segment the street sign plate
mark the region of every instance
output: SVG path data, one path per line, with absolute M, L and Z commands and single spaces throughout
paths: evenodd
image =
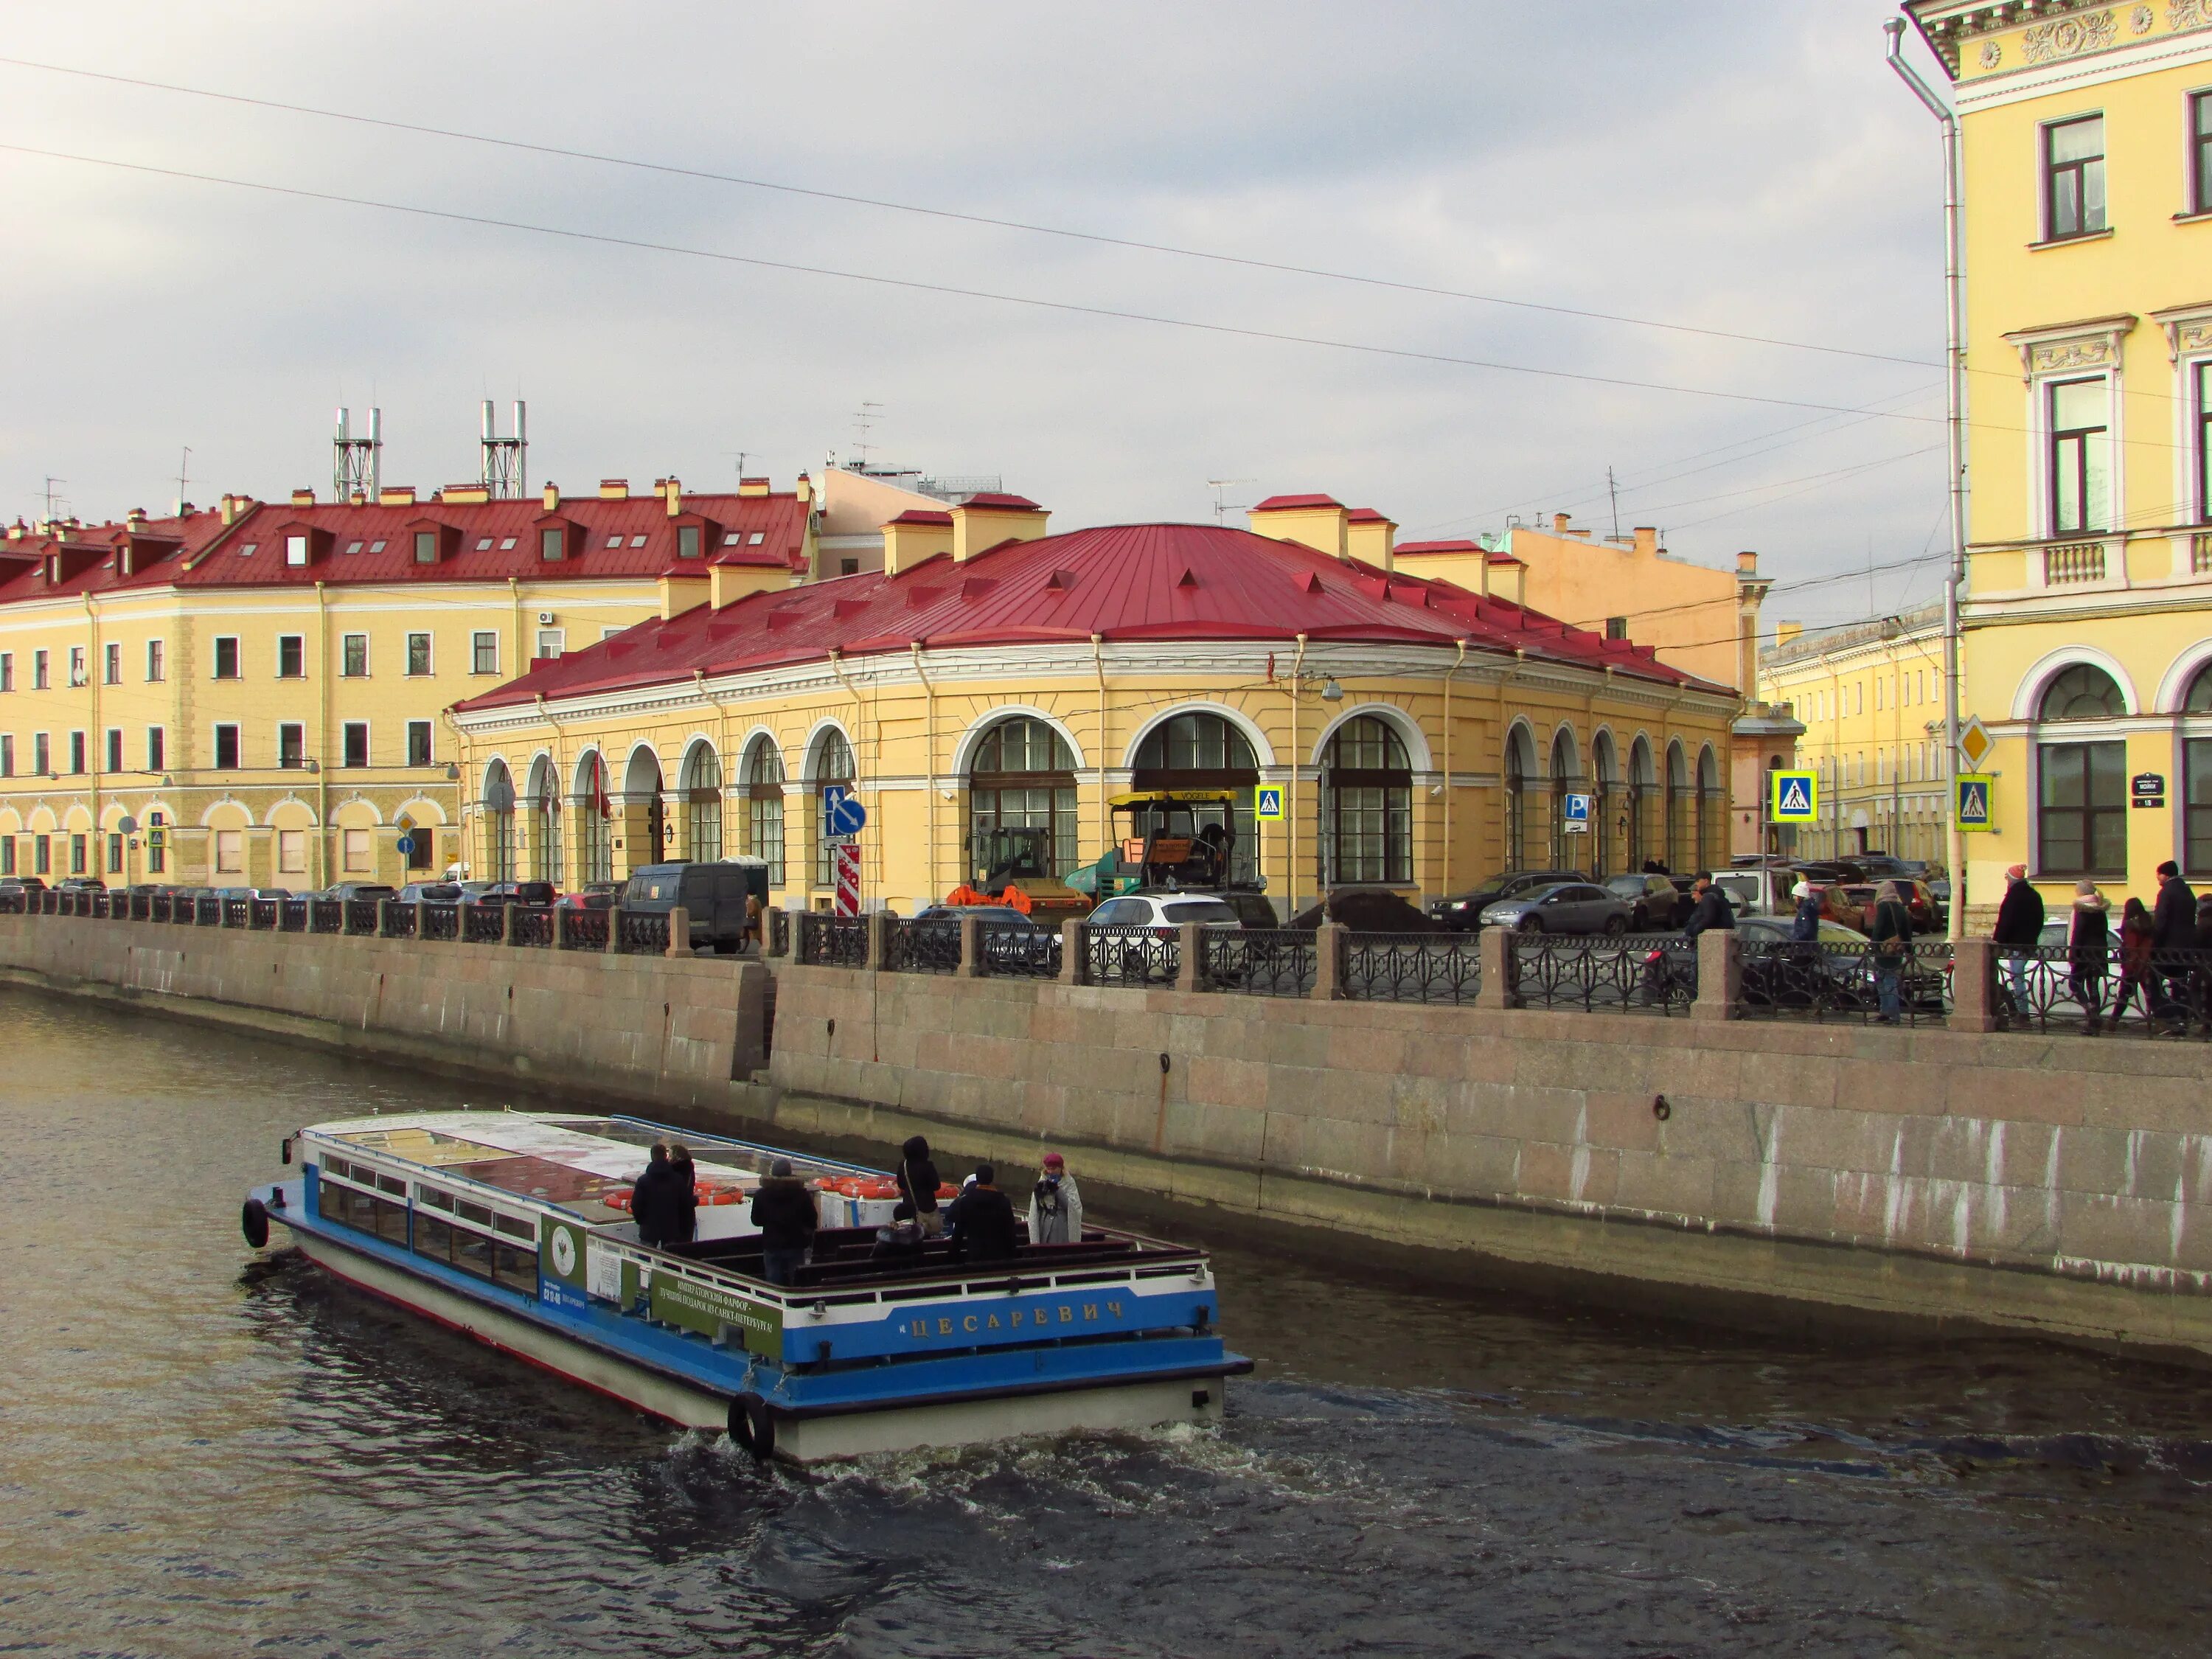
M 1992 832 L 1991 804 L 1993 793 L 1993 778 L 1989 775 L 1961 774 L 1955 780 L 1955 812 L 1959 828 L 1963 833 Z
M 836 890 L 835 902 L 836 914 L 846 916 L 858 915 L 860 909 L 860 859 L 857 846 L 848 842 L 837 846 L 835 864 Z
M 1591 814 L 1594 797 L 1587 793 L 1568 793 L 1564 798 L 1564 820 L 1571 829 L 1579 827 L 1586 830 Z
M 1285 789 L 1278 786 L 1260 786 L 1255 790 L 1255 817 L 1261 821 L 1281 821 L 1285 817 Z
M 1960 726 L 1958 746 L 1965 763 L 1963 771 L 1977 772 L 1993 750 L 1996 742 L 1977 716 L 1968 715 Z
M 857 835 L 866 824 L 866 813 L 861 804 L 849 788 L 842 786 L 830 786 L 822 790 L 823 825 L 825 836 L 848 836 Z
M 133 816 L 126 814 L 118 822 L 118 828 L 121 833 L 127 836 L 136 834 L 140 827 L 138 820 Z
M 2166 804 L 2165 796 L 2138 796 L 2131 798 L 2130 805 L 2136 808 L 2163 808 Z
M 401 836 L 396 842 L 396 850 L 402 856 L 410 855 L 415 850 L 415 842 L 411 836 Z
M 2166 779 L 2162 775 L 2147 772 L 2133 775 L 2130 781 L 2130 793 L 2134 798 L 2162 797 L 2166 794 Z
M 1778 823 L 1814 823 L 1818 817 L 1819 778 L 1814 771 L 1777 769 L 1770 773 L 1770 821 Z

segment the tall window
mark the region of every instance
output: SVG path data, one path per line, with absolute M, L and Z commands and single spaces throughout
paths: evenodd
M 367 634 L 347 634 L 342 636 L 341 672 L 344 677 L 354 678 L 367 677 L 369 672 L 369 641 Z
M 1323 755 L 1324 879 L 1331 884 L 1411 882 L 1411 771 L 1407 752 L 1398 733 L 1379 719 L 1362 715 L 1346 723 L 1331 739 Z
M 240 678 L 239 641 L 234 636 L 219 636 L 215 640 L 214 677 L 218 679 L 236 679 Z
M 121 772 L 124 769 L 124 735 L 120 728 L 110 728 L 106 732 L 104 738 L 106 754 L 105 769 L 110 772 Z
M 280 678 L 304 678 L 304 639 L 301 635 L 288 635 L 278 636 L 278 661 L 277 674 Z
M 605 881 L 611 878 L 611 841 L 609 821 L 611 810 L 604 757 L 595 749 L 586 755 L 578 767 L 574 795 L 574 820 L 579 856 L 579 879 L 583 882 Z
M 0 653 L 0 692 L 12 692 L 15 689 L 14 653 Z
M 853 752 L 844 736 L 832 728 L 819 739 L 808 780 L 819 817 L 819 793 L 823 786 L 833 783 L 850 783 L 856 776 Z M 827 836 L 827 825 L 817 825 L 815 885 L 831 888 L 836 882 L 836 854 Z
M 556 775 L 550 758 L 541 755 L 533 764 L 530 778 L 531 825 L 530 836 L 532 879 L 559 883 L 565 878 L 562 859 L 561 806 Z
M 72 775 L 82 775 L 87 770 L 87 750 L 86 734 L 80 730 L 70 733 L 70 770 Z
M 498 636 L 495 631 L 475 631 L 472 635 L 472 672 L 480 675 L 490 675 L 498 673 Z
M 285 563 L 291 567 L 305 567 L 309 562 L 309 539 L 306 534 L 289 534 L 285 538 Z
M 2039 749 L 2039 872 L 2046 876 L 2126 876 L 2125 744 L 2114 742 L 2045 744 Z
M 2212 213 L 2212 91 L 2197 93 L 2191 97 L 2191 213 Z
M 162 682 L 166 678 L 166 661 L 165 641 L 159 640 L 151 640 L 147 644 L 146 679 L 152 683 Z
M 1069 745 L 1050 726 L 1035 718 L 1016 716 L 991 726 L 980 741 L 969 770 L 971 873 L 981 873 L 988 864 L 995 831 L 1033 828 L 1045 831 L 1047 868 L 1064 876 L 1079 861 L 1074 757 Z
M 2196 376 L 2198 493 L 2198 517 L 2201 521 L 2212 525 L 2212 361 L 2197 365 Z
M 45 649 L 38 649 L 33 653 L 33 688 L 38 690 L 49 689 L 49 652 Z
M 234 724 L 217 724 L 214 729 L 215 767 L 220 770 L 236 770 L 240 765 L 239 727 Z
M 50 775 L 50 737 L 46 732 L 33 734 L 33 775 L 41 776 Z
M 684 857 L 695 861 L 718 860 L 723 856 L 722 775 L 719 757 L 710 744 L 701 741 L 686 754 L 681 775 L 684 820 Z
M 1697 854 L 1690 844 L 1690 780 L 1686 758 L 1679 741 L 1670 744 L 1667 751 L 1665 851 L 1664 859 L 1670 871 L 1686 874 Z
M 2057 383 L 2048 387 L 2051 438 L 2051 509 L 2052 534 L 2061 535 L 2105 529 L 2110 511 L 2108 385 L 2101 379 Z
M 343 726 L 343 765 L 347 768 L 366 768 L 369 763 L 369 725 L 365 722 L 345 722 Z
M 82 647 L 71 647 L 69 657 L 70 686 L 81 687 L 87 684 L 87 659 L 85 648 Z
M 104 647 L 104 683 L 113 686 L 121 683 L 121 672 L 122 648 L 119 643 L 109 642 Z
M 432 672 L 431 635 L 427 632 L 412 632 L 406 636 L 406 674 L 411 677 L 429 676 Z
M 497 882 L 513 881 L 515 876 L 515 793 L 508 769 L 503 760 L 495 759 L 487 770 L 483 793 L 485 848 L 488 865 L 485 878 Z
M 305 760 L 304 725 L 298 723 L 280 723 L 278 729 L 278 763 L 281 769 L 295 769 L 304 766 Z
M 541 559 L 545 562 L 560 562 L 564 556 L 564 533 L 559 527 L 547 527 L 540 531 Z
M 410 720 L 406 726 L 407 764 L 411 767 L 427 767 L 433 764 L 432 744 L 432 723 L 428 720 Z
M 146 732 L 146 743 L 147 770 L 151 773 L 159 773 L 165 769 L 165 729 L 159 726 L 149 726 Z
M 744 772 L 747 796 L 747 851 L 767 865 L 769 885 L 778 889 L 785 884 L 785 844 L 784 773 L 779 751 L 772 741 L 764 736 L 756 738 L 746 753 Z
M 1509 738 L 1504 764 L 1504 864 L 1508 872 L 1527 867 L 1526 810 L 1528 764 L 1524 757 L 1525 734 L 1517 730 Z
M 2185 741 L 2185 867 L 2191 875 L 2201 876 L 2212 872 L 2212 738 L 2191 737 Z M 2185 700 L 2184 716 L 2212 715 L 2212 666 L 2198 672 Z
M 1256 755 L 1244 733 L 1220 715 L 1194 711 L 1174 716 L 1146 736 L 1134 759 L 1132 787 L 1139 790 L 1170 788 L 1222 789 L 1234 792 L 1235 800 L 1218 805 L 1200 805 L 1194 810 L 1194 826 L 1201 830 L 1210 823 L 1220 823 L 1231 833 L 1231 866 L 1232 878 L 1245 881 L 1257 878 L 1257 844 L 1252 791 L 1259 778 Z
M 0 735 L 0 777 L 11 777 L 15 775 L 15 740 L 12 735 Z
M 2103 127 L 2102 116 L 2088 116 L 2045 126 L 2045 240 L 2056 240 L 2099 233 L 2106 228 Z
M 679 558 L 696 559 L 701 556 L 701 528 L 696 526 L 684 526 L 678 528 L 678 554 Z
M 413 536 L 415 563 L 422 564 L 434 564 L 437 562 L 437 550 L 438 536 L 435 531 L 416 531 Z

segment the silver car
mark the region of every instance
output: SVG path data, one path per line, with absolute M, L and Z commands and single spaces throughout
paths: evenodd
M 1565 934 L 1623 934 L 1629 929 L 1633 908 L 1614 893 L 1589 883 L 1559 883 L 1489 905 L 1480 913 L 1482 926 L 1501 926 L 1525 932 Z

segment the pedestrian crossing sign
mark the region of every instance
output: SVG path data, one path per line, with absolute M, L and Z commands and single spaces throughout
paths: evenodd
M 1261 786 L 1255 789 L 1255 817 L 1262 821 L 1280 821 L 1285 817 L 1284 789 L 1279 786 Z
M 1775 770 L 1770 773 L 1770 821 L 1776 823 L 1813 823 L 1818 817 L 1818 774 L 1809 770 Z
M 1993 778 L 1990 775 L 1960 774 L 1956 776 L 1956 817 L 1959 829 L 1963 832 L 1990 832 L 1993 830 L 1990 811 Z

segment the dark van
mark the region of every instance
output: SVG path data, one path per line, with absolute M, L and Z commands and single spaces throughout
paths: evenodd
M 618 902 L 624 912 L 665 913 L 679 906 L 688 911 L 691 944 L 732 954 L 743 951 L 746 934 L 746 902 L 749 896 L 758 896 L 765 910 L 768 893 L 766 865 L 755 860 L 649 865 L 632 872 Z

